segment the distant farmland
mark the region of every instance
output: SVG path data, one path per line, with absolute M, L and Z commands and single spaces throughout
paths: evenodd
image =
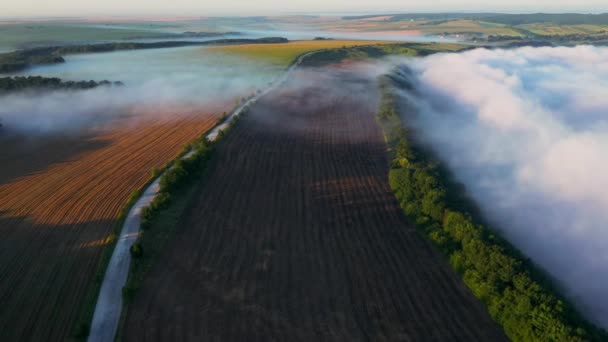
M 110 242 L 119 214 L 131 193 L 144 185 L 151 176 L 150 171 L 170 160 L 187 144 L 214 125 L 219 115 L 199 113 L 173 120 L 158 120 L 135 125 L 125 122 L 109 131 L 86 133 L 82 136 L 60 136 L 53 138 L 30 138 L 0 133 L 2 148 L 0 152 L 0 265 L 0 333 L 1 341 L 64 341 L 71 335 L 83 305 L 89 303 L 91 291 L 101 279 L 95 277 L 102 249 Z
M 542 35 L 590 35 L 597 34 L 608 33 L 608 25 L 603 26 L 597 25 L 558 25 L 547 23 L 536 23 L 534 24 L 526 24 L 518 26 L 523 29 L 527 30 L 535 34 Z
M 136 25 L 129 29 L 119 28 L 114 28 L 110 26 L 102 27 L 102 25 L 96 26 L 92 25 L 69 23 L 21 23 L 17 24 L 0 24 L 0 48 L 11 50 L 39 45 L 60 44 L 100 40 L 117 40 L 126 39 L 132 37 L 158 37 L 160 33 L 150 30 L 137 28 Z

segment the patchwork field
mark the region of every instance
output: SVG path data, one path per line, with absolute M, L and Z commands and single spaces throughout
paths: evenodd
M 508 26 L 497 24 L 480 22 L 473 20 L 455 20 L 438 23 L 440 24 L 423 24 L 415 28 L 425 33 L 437 34 L 444 33 L 456 34 L 461 33 L 476 33 L 490 35 L 517 36 L 521 36 L 521 33 Z
M 535 34 L 542 35 L 571 35 L 575 34 L 582 35 L 608 33 L 608 26 L 592 25 L 558 25 L 542 23 L 538 23 L 534 24 L 528 24 L 517 26 L 522 28 Z
M 0 48 L 11 50 L 39 45 L 57 45 L 69 43 L 108 40 L 116 40 L 137 37 L 143 38 L 159 36 L 159 32 L 133 27 L 124 28 L 108 27 L 101 24 L 97 26 L 72 23 L 73 24 L 36 23 L 0 24 Z
M 216 155 L 202 188 L 182 217 L 174 239 L 151 270 L 129 308 L 122 337 L 126 341 L 327 341 L 417 341 L 424 340 L 501 341 L 506 337 L 450 269 L 445 261 L 406 220 L 387 183 L 388 164 L 385 143 L 374 118 L 377 102 L 372 81 L 359 77 L 351 65 L 324 70 L 308 69 L 298 70 L 289 83 L 263 99 L 237 124 L 217 147 Z
M 95 277 L 103 247 L 111 242 L 120 212 L 132 192 L 143 186 L 151 176 L 150 171 L 170 160 L 187 144 L 214 125 L 220 115 L 196 113 L 173 120 L 164 119 L 143 123 L 120 122 L 120 127 L 79 136 L 67 135 L 50 138 L 28 138 L 21 136 L 12 136 L 0 131 L 0 220 L 0 307 L 0 341 L 64 341 L 72 334 L 82 306 L 91 290 L 101 280 Z

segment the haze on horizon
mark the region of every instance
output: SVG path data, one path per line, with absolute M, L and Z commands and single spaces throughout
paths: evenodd
M 285 3 L 274 0 L 249 1 L 245 0 L 228 0 L 208 3 L 204 3 L 194 0 L 178 0 L 168 3 L 162 0 L 132 0 L 127 3 L 119 0 L 92 1 L 60 0 L 49 2 L 41 2 L 37 0 L 24 0 L 16 2 L 5 2 L 0 17 L 89 16 L 169 16 L 246 15 L 268 15 L 302 13 L 352 13 L 443 12 L 511 12 L 515 13 L 532 12 L 569 12 L 592 13 L 608 12 L 608 2 L 604 0 L 559 1 L 545 0 L 528 1 L 524 0 L 499 0 L 489 3 L 484 0 L 440 0 L 425 4 L 412 0 L 366 0 L 355 3 L 348 0 L 296 0 Z

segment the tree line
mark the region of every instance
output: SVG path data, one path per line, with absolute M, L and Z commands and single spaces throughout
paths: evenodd
M 52 78 L 37 76 L 18 77 L 6 77 L 0 78 L 0 95 L 10 93 L 31 89 L 34 90 L 48 90 L 65 89 L 69 90 L 84 89 L 90 89 L 102 86 L 119 86 L 124 84 L 121 82 L 112 82 L 105 80 L 97 82 L 92 80 L 88 81 L 63 81 L 59 78 Z
M 247 44 L 271 44 L 288 42 L 287 38 L 277 37 L 266 37 L 257 39 L 236 38 L 232 39 L 219 39 L 200 42 L 192 41 L 167 41 L 147 43 L 131 42 L 123 42 L 92 44 L 59 46 L 51 47 L 42 47 L 16 51 L 0 54 L 0 73 L 7 73 L 20 71 L 25 69 L 32 65 L 43 64 L 56 64 L 65 62 L 63 55 L 71 54 L 92 53 L 109 52 L 123 50 L 149 49 L 212 45 Z
M 377 118 L 390 148 L 391 160 L 389 175 L 390 186 L 406 215 L 428 239 L 432 241 L 448 259 L 451 266 L 462 278 L 465 284 L 486 307 L 492 318 L 501 325 L 508 337 L 515 341 L 608 341 L 608 334 L 582 317 L 558 292 L 545 274 L 508 242 L 488 228 L 473 201 L 467 196 L 463 185 L 457 183 L 431 150 L 414 138 L 415 133 L 407 125 L 407 118 L 402 119 L 399 113 L 409 113 L 415 116 L 415 106 L 396 94 L 396 87 L 415 93 L 414 76 L 407 70 L 399 75 L 381 76 L 380 89 L 382 96 Z
M 174 163 L 168 163 L 160 169 L 152 170 L 152 178 L 155 179 L 160 176 L 159 189 L 157 194 L 149 205 L 142 210 L 140 227 L 141 232 L 137 240 L 132 246 L 130 251 L 133 258 L 127 283 L 123 289 L 123 297 L 127 303 L 133 299 L 143 280 L 145 275 L 158 256 L 163 247 L 174 233 L 182 213 L 185 209 L 208 168 L 214 153 L 216 144 L 225 136 L 226 131 L 232 128 L 237 122 L 238 116 L 223 130 L 219 131 L 216 139 L 213 143 L 206 138 L 206 133 L 182 149 Z M 225 112 L 218 122 L 216 126 L 221 124 L 230 116 Z M 240 116 L 246 115 L 248 108 L 244 108 Z M 140 197 L 141 192 L 136 192 L 133 200 Z

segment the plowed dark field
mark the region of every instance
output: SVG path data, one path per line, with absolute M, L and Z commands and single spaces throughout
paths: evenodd
M 499 341 L 506 338 L 441 257 L 406 220 L 387 183 L 388 164 L 385 144 L 374 119 L 376 106 L 375 85 L 351 71 L 335 69 L 331 71 L 306 70 L 297 72 L 286 86 L 261 100 L 218 145 L 217 157 L 203 188 L 183 217 L 177 235 L 150 273 L 129 309 L 122 338 L 129 341 Z

